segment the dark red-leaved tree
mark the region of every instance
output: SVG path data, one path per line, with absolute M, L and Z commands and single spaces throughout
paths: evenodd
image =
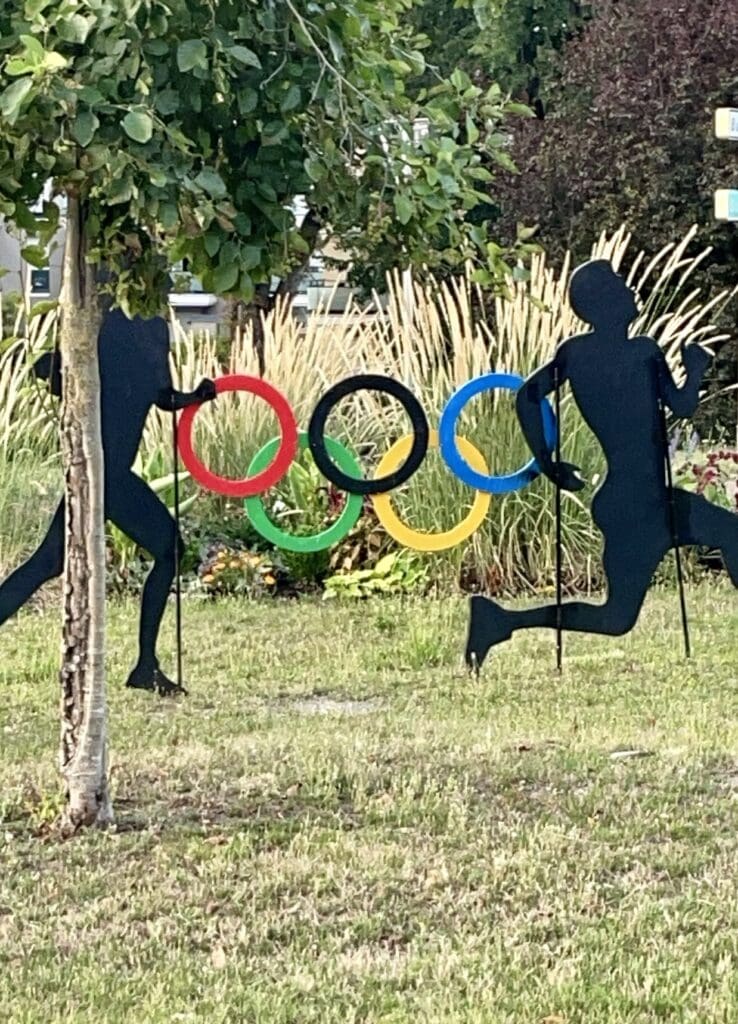
M 712 288 L 735 284 L 738 273 L 738 231 L 713 222 L 713 190 L 738 184 L 738 146 L 713 139 L 713 114 L 716 106 L 738 106 L 738 3 L 710 0 L 592 0 L 593 17 L 581 34 L 564 49 L 545 118 L 516 124 L 512 157 L 522 173 L 496 184 L 496 194 L 508 232 L 520 221 L 540 224 L 539 240 L 554 257 L 570 247 L 577 258 L 585 258 L 599 233 L 627 222 L 634 234 L 634 246 L 656 253 L 665 243 L 679 240 L 694 223 L 701 225 L 700 244 L 714 244 L 715 252 L 702 282 Z

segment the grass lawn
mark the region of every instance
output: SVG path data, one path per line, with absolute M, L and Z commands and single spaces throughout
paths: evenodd
M 738 1002 L 738 598 L 726 588 L 705 585 L 690 592 L 696 657 L 684 664 L 675 594 L 654 593 L 636 633 L 622 640 L 570 637 L 564 678 L 556 676 L 551 635 L 526 634 L 492 655 L 478 683 L 460 669 L 467 606 L 463 601 L 329 605 L 310 602 L 187 604 L 189 700 L 167 703 L 121 688 L 134 651 L 135 606 L 112 606 L 110 630 L 112 770 L 119 829 L 62 843 L 46 827 L 58 808 L 56 689 L 58 614 L 27 614 L 0 632 L 0 1019 L 11 1024 L 66 1022 L 324 1024 L 432 1022 L 585 1024 L 666 1021 L 736 1024 Z

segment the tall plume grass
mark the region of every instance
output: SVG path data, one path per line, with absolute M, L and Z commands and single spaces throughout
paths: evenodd
M 32 372 L 33 364 L 43 352 L 53 347 L 55 339 L 56 319 L 54 312 L 32 317 L 28 306 L 20 306 L 9 337 L 0 343 L 0 578 L 37 544 L 63 487 L 57 456 L 58 407 L 55 399 L 50 396 L 44 383 L 36 380 Z M 2 298 L 0 294 L 0 324 L 2 320 Z
M 493 370 L 527 374 L 550 358 L 561 340 L 588 329 L 576 318 L 567 301 L 569 261 L 558 271 L 548 265 L 544 255 L 535 255 L 526 281 L 509 280 L 505 294 L 490 303 L 468 276 L 442 284 L 416 284 L 411 304 L 399 273 L 391 277 L 385 312 L 374 317 L 351 305 L 342 316 L 313 316 L 301 326 L 284 302 L 264 320 L 267 378 L 287 395 L 304 430 L 319 399 L 332 384 L 354 373 L 382 373 L 401 381 L 420 397 L 432 428 L 451 394 L 466 381 Z M 16 546 L 28 543 L 23 524 L 38 518 L 39 486 L 47 494 L 55 465 L 57 404 L 33 378 L 30 369 L 41 351 L 54 344 L 55 315 L 32 318 L 22 309 L 11 337 L 0 352 L 0 571 Z M 697 231 L 649 259 L 642 253 L 630 258 L 630 236 L 623 230 L 599 239 L 592 256 L 610 259 L 644 300 L 635 331 L 657 338 L 679 379 L 679 347 L 685 340 L 710 345 L 725 339 L 712 325 L 721 310 L 737 294 L 725 292 L 705 303 L 692 277 L 710 251 L 688 256 Z M 456 578 L 462 569 L 491 590 L 544 589 L 554 581 L 554 489 L 540 479 L 525 491 L 494 499 L 485 525 L 466 546 L 433 559 L 438 574 Z M 197 415 L 194 446 L 207 465 L 224 475 L 243 476 L 258 449 L 278 432 L 275 417 L 265 402 L 241 395 L 224 396 Z M 604 469 L 602 454 L 566 391 L 562 410 L 565 459 L 579 465 L 590 484 L 588 490 L 564 499 L 566 566 L 569 584 L 584 589 L 598 581 L 600 538 L 589 517 L 589 499 Z M 340 404 L 329 421 L 328 432 L 360 454 L 367 475 L 387 448 L 410 429 L 401 407 L 377 393 L 362 392 Z M 407 521 L 419 530 L 445 530 L 467 514 L 473 497 L 432 451 L 416 478 L 393 498 Z M 494 391 L 471 402 L 460 422 L 460 431 L 479 447 L 493 472 L 509 472 L 529 459 L 510 394 Z M 173 373 L 182 389 L 193 389 L 202 377 L 216 377 L 225 372 L 258 375 L 258 363 L 248 333 L 223 356 L 223 346 L 207 334 L 187 333 L 174 323 Z M 171 418 L 154 411 L 147 424 L 142 449 L 144 463 L 157 456 L 171 463 Z
M 304 430 L 319 399 L 332 384 L 352 373 L 382 373 L 401 381 L 420 397 L 433 428 L 450 395 L 466 381 L 493 370 L 527 374 L 551 358 L 561 340 L 589 329 L 578 320 L 568 304 L 567 287 L 571 269 L 568 260 L 559 272 L 548 266 L 545 255 L 535 255 L 527 281 L 509 281 L 507 291 L 485 312 L 485 298 L 468 277 L 441 284 L 416 285 L 410 305 L 400 275 L 391 277 L 385 313 L 372 317 L 351 306 L 339 317 L 311 317 L 303 327 L 294 320 L 287 305 L 281 305 L 265 319 L 267 378 L 287 395 Z M 631 237 L 622 229 L 613 236 L 602 236 L 593 250 L 593 258 L 610 258 L 644 300 L 634 331 L 655 336 L 680 380 L 679 348 L 685 340 L 710 345 L 726 339 L 712 326 L 714 317 L 736 294 L 726 292 L 705 303 L 690 280 L 709 252 L 687 256 L 696 231 L 649 259 L 638 253 L 626 272 Z M 540 480 L 522 492 L 494 499 L 485 525 L 468 545 L 436 560 L 436 565 L 456 575 L 463 566 L 482 584 L 494 590 L 538 589 L 554 582 L 554 493 L 548 481 Z M 586 587 L 598 581 L 600 538 L 589 517 L 589 499 L 605 468 L 600 450 L 582 420 L 569 393 L 564 394 L 562 408 L 565 459 L 580 465 L 591 486 L 582 494 L 564 496 L 567 577 L 571 586 Z M 227 396 L 198 414 L 195 447 L 208 465 L 225 475 L 242 476 L 258 448 L 277 433 L 275 419 L 266 404 L 250 397 Z M 410 427 L 399 405 L 374 392 L 363 392 L 343 402 L 330 418 L 328 433 L 360 454 L 369 474 L 381 456 Z M 510 472 L 529 459 L 510 393 L 494 392 L 479 397 L 466 409 L 459 430 L 480 448 L 493 472 Z M 445 530 L 468 512 L 473 495 L 448 471 L 434 452 L 413 481 L 393 498 L 408 521 L 420 530 Z M 202 377 L 228 373 L 258 374 L 257 360 L 247 334 L 222 362 L 214 339 L 176 330 L 176 370 L 183 388 L 193 388 Z M 165 451 L 171 443 L 167 418 L 158 415 L 148 424 L 145 445 Z
M 0 457 L 5 461 L 20 457 L 24 453 L 42 460 L 52 457 L 56 450 L 58 430 L 58 407 L 49 394 L 46 385 L 35 378 L 32 371 L 33 365 L 42 353 L 53 348 L 56 337 L 56 313 L 52 311 L 40 316 L 31 316 L 30 308 L 21 306 L 17 313 L 10 337 L 0 342 Z M 0 322 L 2 322 L 2 298 L 0 294 Z

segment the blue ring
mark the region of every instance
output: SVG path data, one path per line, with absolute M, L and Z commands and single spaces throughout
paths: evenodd
M 540 474 L 541 470 L 535 459 L 515 473 L 505 476 L 485 476 L 475 471 L 461 456 L 456 441 L 458 420 L 469 401 L 484 391 L 500 388 L 517 392 L 524 383 L 524 379 L 516 374 L 492 373 L 470 381 L 459 389 L 449 401 L 442 415 L 439 427 L 440 448 L 443 458 L 454 474 L 466 484 L 482 492 L 500 495 L 510 493 L 523 488 L 533 482 Z M 551 452 L 555 452 L 558 436 L 558 426 L 554 412 L 549 402 L 545 398 L 541 404 L 546 444 Z

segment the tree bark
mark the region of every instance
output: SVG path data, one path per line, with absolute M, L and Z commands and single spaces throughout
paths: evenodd
M 307 212 L 300 230 L 300 234 L 307 247 L 307 251 L 300 263 L 281 281 L 277 291 L 277 297 L 288 297 L 292 299 L 297 292 L 304 276 L 309 266 L 311 256 L 317 247 L 323 223 L 322 217 L 310 207 Z
M 273 304 L 270 298 L 269 285 L 258 285 L 252 303 L 246 303 L 238 299 L 231 300 L 228 318 L 230 326 L 231 342 L 239 345 L 244 335 L 251 327 L 252 345 L 257 356 L 260 376 L 264 376 L 266 372 L 264 316 L 271 311 Z
M 61 437 L 66 504 L 61 685 L 61 771 L 67 787 L 67 802 L 63 824 L 66 831 L 76 831 L 84 826 L 108 826 L 113 819 L 107 776 L 107 711 L 105 677 L 105 587 L 104 464 L 102 442 L 98 348 L 101 314 L 94 269 L 86 260 L 88 247 L 83 204 L 78 195 L 68 195 L 67 226 L 63 273 L 60 339 L 61 361 L 64 368 Z

